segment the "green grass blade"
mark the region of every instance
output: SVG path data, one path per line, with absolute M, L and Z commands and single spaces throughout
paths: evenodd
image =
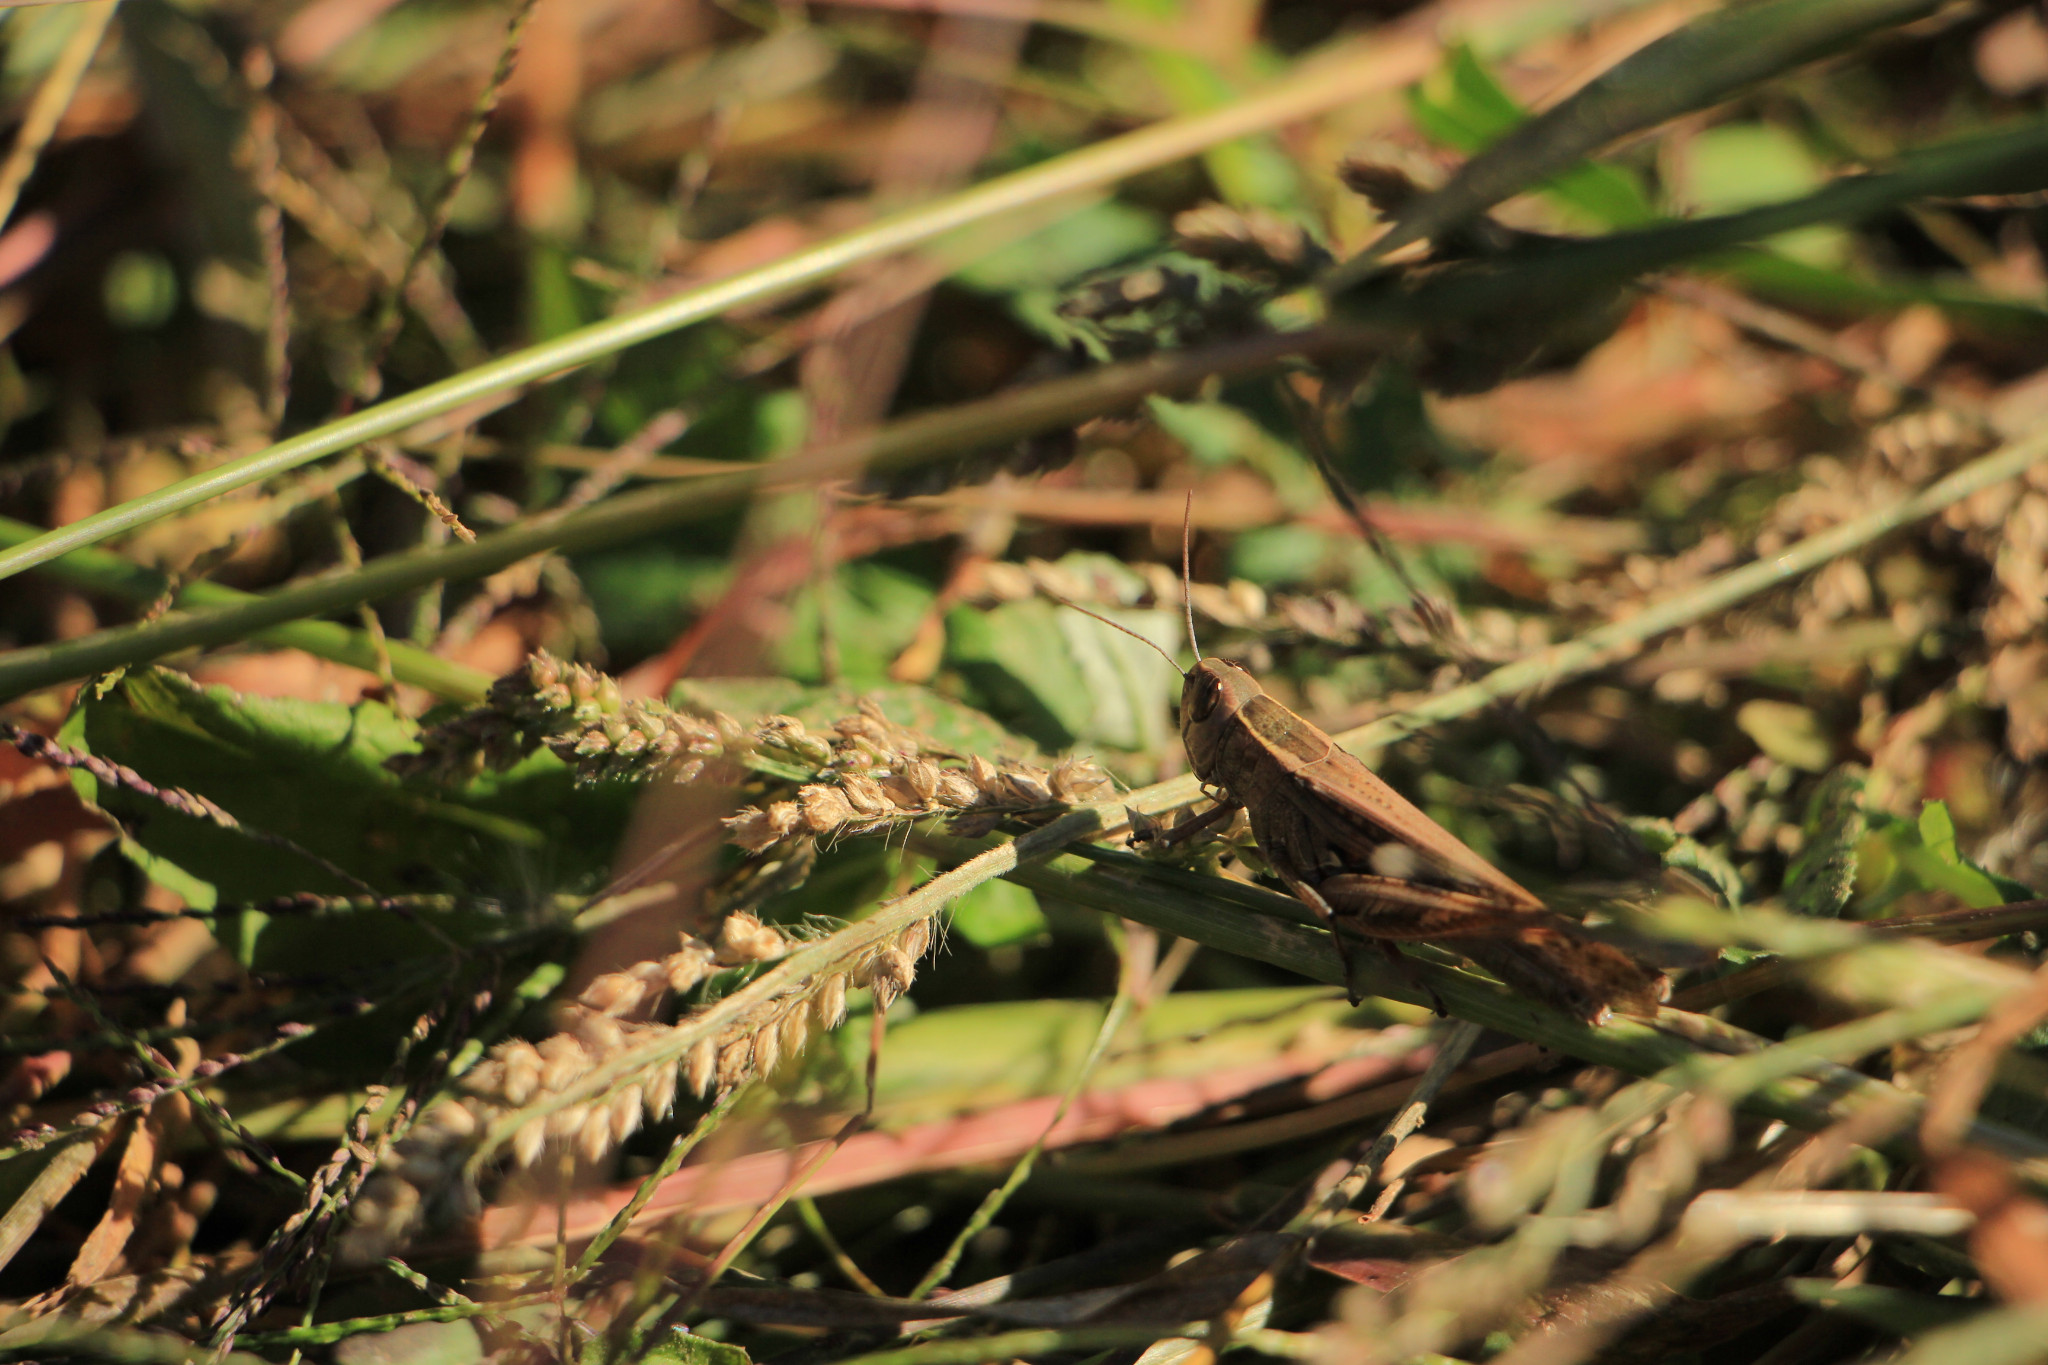
M 154 602 L 169 584 L 162 575 L 104 550 L 75 550 L 43 566 L 43 571 L 76 587 L 138 603 Z M 378 667 L 377 648 L 366 633 L 327 621 L 297 620 L 274 625 L 252 633 L 249 638 L 265 644 L 291 648 L 374 673 Z M 394 678 L 450 700 L 474 702 L 482 699 L 493 679 L 486 673 L 397 640 L 386 645 Z M 256 595 L 202 579 L 186 584 L 177 593 L 176 604 L 188 608 L 229 608 L 260 600 Z M 7 518 L 0 518 L 0 546 L 24 545 L 41 534 L 38 528 Z
M 1421 326 L 1584 301 L 1590 288 L 1616 286 L 1643 273 L 1671 267 L 1801 227 L 1866 218 L 1915 199 L 1936 196 L 2033 192 L 2048 185 L 2048 119 L 2031 119 L 1981 135 L 1914 151 L 1887 172 L 1841 177 L 1811 194 L 1745 211 L 1578 240 L 1548 242 L 1442 270 L 1407 292 L 1379 291 L 1372 280 L 1358 287 L 1345 311 L 1353 320 Z
M 1273 336 L 1109 367 L 899 422 L 878 432 L 753 469 L 629 493 L 554 521 L 513 527 L 469 543 L 394 555 L 266 594 L 0 656 L 0 697 L 11 697 L 42 687 L 190 648 L 232 643 L 287 622 L 343 610 L 417 589 L 438 580 L 481 576 L 538 553 L 595 549 L 717 514 L 740 505 L 764 488 L 795 485 L 872 470 L 897 469 L 1063 426 L 1211 376 L 1259 372 L 1287 356 L 1331 349 L 1344 338 L 1325 333 Z
M 857 264 L 897 253 L 1007 213 L 1105 185 L 1251 133 L 1293 122 L 1413 77 L 1414 58 L 1404 50 L 1390 58 L 1368 46 L 1348 46 L 1321 60 L 1305 63 L 1273 86 L 1221 109 L 1164 121 L 881 219 L 805 250 L 519 351 L 280 442 L 0 552 L 0 579 L 224 494 L 513 388 L 555 376 L 738 307 L 788 296 Z
M 1409 243 L 1437 236 L 1508 198 L 1563 171 L 1622 136 L 1721 101 L 1753 83 L 1805 63 L 1878 30 L 1913 20 L 1937 8 L 1936 0 L 1769 0 L 1765 3 L 1731 4 L 1645 46 L 1550 110 L 1521 125 L 1463 167 L 1444 187 L 1414 203 L 1370 249 L 1333 273 L 1339 285 L 1361 278 L 1387 253 Z

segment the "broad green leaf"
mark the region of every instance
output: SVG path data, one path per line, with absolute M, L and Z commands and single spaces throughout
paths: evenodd
M 382 893 L 457 892 L 527 903 L 556 887 L 588 881 L 601 871 L 625 812 L 620 794 L 575 790 L 567 771 L 551 756 L 537 755 L 509 772 L 480 779 L 462 792 L 407 785 L 382 767 L 386 758 L 416 748 L 417 726 L 378 703 L 336 704 L 245 696 L 220 687 L 200 687 L 164 669 L 130 673 L 109 694 L 81 705 L 65 741 L 134 770 L 157 787 L 178 787 L 209 798 L 250 829 L 224 829 L 78 771 L 72 775 L 82 795 L 116 814 L 151 860 L 145 871 L 167 862 L 229 904 L 256 901 L 295 892 L 350 893 L 359 888 L 317 861 L 322 859 Z M 439 950 L 423 929 L 393 914 L 265 920 L 256 914 L 231 917 L 219 926 L 251 963 L 272 970 L 328 969 Z M 440 927 L 459 936 L 503 930 L 501 915 L 466 910 L 444 918 Z M 264 840 L 251 830 L 289 840 L 306 854 Z M 164 878 L 183 894 L 197 890 Z
M 887 683 L 889 667 L 915 637 L 936 595 L 929 585 L 919 578 L 870 560 L 843 566 L 827 585 L 829 609 L 827 623 L 838 655 L 838 677 L 851 687 L 864 688 Z M 818 591 L 808 585 L 791 598 L 788 623 L 770 653 L 774 669 L 802 682 L 817 683 L 824 679 Z
M 1015 736 L 989 715 L 924 687 L 894 683 L 861 689 L 808 685 L 781 677 L 684 679 L 669 693 L 672 705 L 698 712 L 721 711 L 747 723 L 773 715 L 791 715 L 818 732 L 827 732 L 834 721 L 855 714 L 862 699 L 877 704 L 887 718 L 959 754 L 979 754 L 992 760 L 999 756 L 1031 757 Z
M 1164 231 L 1157 215 L 1111 200 L 1105 200 L 1086 206 L 1017 241 L 998 248 L 957 272 L 954 277 L 961 284 L 988 293 L 1005 295 L 1055 287 L 1091 271 L 1103 269 L 1160 244 Z
M 1089 741 L 1134 751 L 1152 749 L 1169 739 L 1169 706 L 1180 680 L 1159 656 L 1139 641 L 1074 612 L 1037 599 L 982 609 L 961 607 L 948 615 L 947 665 L 968 685 L 969 699 L 1051 752 Z M 1169 611 L 1108 610 L 1103 614 L 1172 652 L 1176 639 L 1176 619 Z
M 879 1082 L 878 1121 L 885 1127 L 899 1127 L 1061 1091 L 1097 1035 L 1105 1006 L 1098 1000 L 1044 999 L 930 1008 L 899 1024 L 892 1015 Z M 1173 993 L 1153 1003 L 1137 1026 L 1137 1034 L 1105 1057 L 1094 1074 L 1093 1089 L 1110 1090 L 1149 1078 L 1205 1076 L 1224 1069 L 1265 1064 L 1297 1037 L 1330 1028 L 1362 1028 L 1356 1037 L 1362 1051 L 1376 1044 L 1349 1006 L 1321 986 Z M 869 1030 L 849 1027 L 833 1035 L 843 1097 L 857 1101 L 869 1043 Z M 1385 1041 L 1389 1049 L 1407 1046 L 1398 1036 Z
M 1915 822 L 1873 817 L 1870 830 L 1858 847 L 1859 915 L 1879 918 L 1891 913 L 1890 907 L 1903 896 L 1918 891 L 1943 891 L 1973 908 L 1984 908 L 2031 896 L 2030 889 L 1979 868 L 1962 855 L 1957 843 L 1955 826 L 1944 802 L 1928 801 Z
M 1955 825 L 1944 801 L 1926 801 L 1916 824 L 1921 844 L 1942 862 L 1952 866 L 1960 866 L 1962 862 L 1957 846 Z
M 1806 146 L 1789 131 L 1764 123 L 1743 122 L 1718 125 L 1682 142 L 1671 189 L 1679 200 L 1703 212 L 1730 212 L 1788 199 L 1815 189 L 1827 180 L 1825 168 Z M 1821 268 L 1840 264 L 1848 252 L 1848 239 L 1840 229 L 1816 225 L 1770 240 L 1768 249 Z
M 998 879 L 982 883 L 953 904 L 948 911 L 952 929 L 974 946 L 986 949 L 1021 943 L 1041 937 L 1047 929 L 1047 920 L 1032 891 L 1012 883 Z

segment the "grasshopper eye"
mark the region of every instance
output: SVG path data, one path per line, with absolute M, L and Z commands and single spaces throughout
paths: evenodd
M 1218 700 L 1218 687 L 1216 681 L 1209 676 L 1198 674 L 1192 681 L 1187 702 L 1187 708 L 1192 719 L 1198 722 L 1206 720 L 1214 710 Z

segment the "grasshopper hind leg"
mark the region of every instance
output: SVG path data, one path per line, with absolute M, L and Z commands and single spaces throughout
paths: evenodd
M 1314 909 L 1330 932 L 1341 964 L 1342 980 L 1349 1003 L 1356 1008 L 1365 997 L 1358 988 L 1354 936 L 1347 933 L 1333 908 L 1316 887 L 1293 877 L 1282 877 L 1285 883 L 1296 897 Z M 1420 978 L 1413 968 L 1413 964 L 1392 941 L 1381 939 L 1376 941 L 1403 979 L 1427 996 L 1437 1016 L 1445 1017 L 1448 1013 L 1436 991 Z

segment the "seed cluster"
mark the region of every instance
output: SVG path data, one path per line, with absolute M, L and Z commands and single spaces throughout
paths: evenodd
M 1049 771 L 1026 763 L 995 763 L 970 754 L 962 766 L 944 766 L 919 735 L 889 720 L 874 704 L 864 701 L 858 714 L 836 721 L 831 739 L 809 733 L 798 719 L 774 716 L 758 729 L 752 741 L 763 754 L 783 754 L 816 771 L 821 780 L 801 786 L 793 798 L 745 808 L 725 821 L 730 841 L 755 853 L 791 838 L 865 833 L 898 822 L 948 814 L 965 833 L 984 831 L 1002 816 L 1053 806 L 1107 798 L 1113 788 L 1107 776 L 1086 759 L 1068 759 Z
M 644 1018 L 668 996 L 690 990 L 720 970 L 766 963 L 789 951 L 793 943 L 782 931 L 740 911 L 724 919 L 713 943 L 687 935 L 674 953 L 594 978 L 575 999 L 556 1008 L 557 1032 L 536 1042 L 511 1040 L 499 1043 L 457 1082 L 455 1094 L 432 1105 L 355 1202 L 346 1256 L 353 1264 L 391 1253 L 409 1241 L 424 1223 L 459 1220 L 474 1213 L 474 1195 L 462 1171 L 477 1140 L 500 1119 L 526 1109 L 545 1110 L 547 1101 L 627 1050 L 694 1024 L 702 1006 L 667 1025 Z M 919 960 L 932 942 L 930 922 L 918 921 L 891 941 L 870 946 L 691 1046 L 679 1066 L 664 1065 L 627 1078 L 603 1097 L 538 1113 L 515 1129 L 508 1145 L 515 1167 L 534 1167 L 551 1153 L 599 1162 L 642 1125 L 668 1117 L 681 1085 L 697 1097 L 709 1097 L 770 1073 L 806 1048 L 814 1028 L 828 1030 L 845 1020 L 850 990 L 870 989 L 877 1012 L 883 1012 L 913 984 Z
M 488 770 L 504 770 L 544 746 L 572 767 L 582 781 L 643 780 L 659 777 L 688 782 L 704 774 L 708 762 L 746 749 L 743 727 L 726 715 L 699 717 L 678 712 L 659 702 L 625 698 L 616 679 L 604 672 L 539 652 L 494 684 L 484 703 L 467 714 L 423 732 L 420 752 L 394 757 L 387 765 L 403 776 L 423 776 L 450 782 L 462 781 Z

